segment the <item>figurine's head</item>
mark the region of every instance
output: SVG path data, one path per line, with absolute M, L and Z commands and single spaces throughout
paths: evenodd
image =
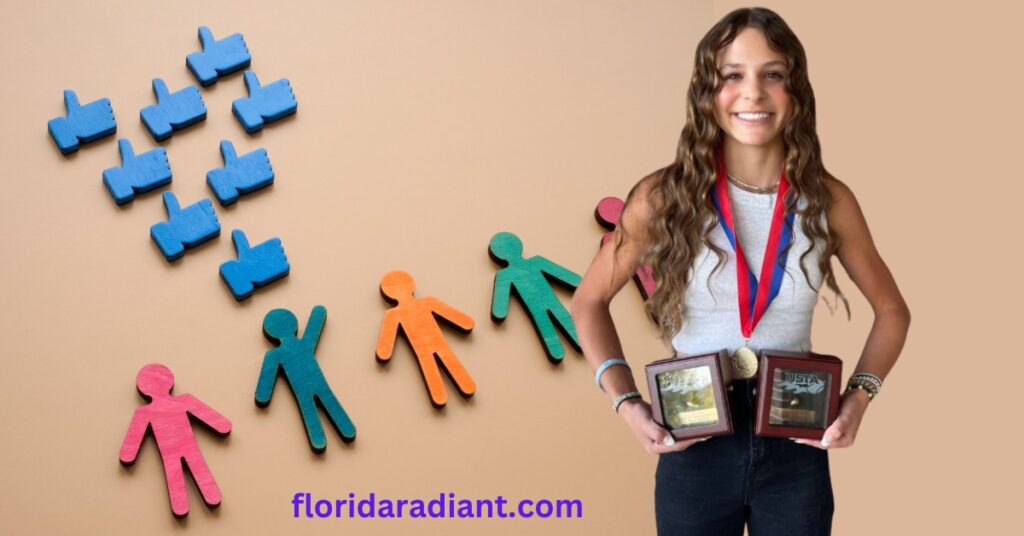
M 393 301 L 399 301 L 402 299 L 410 297 L 415 289 L 415 283 L 411 275 L 403 271 L 397 270 L 388 273 L 382 278 L 380 288 L 382 294 Z
M 624 201 L 616 197 L 606 197 L 599 202 L 596 208 L 596 214 L 599 221 L 602 225 L 609 226 L 614 226 L 618 224 L 622 214 L 624 206 Z
M 165 366 L 161 364 L 148 364 L 141 369 L 137 375 L 137 388 L 145 397 L 152 398 L 168 395 L 173 387 L 174 379 L 172 372 Z
M 509 232 L 499 232 L 492 237 L 489 246 L 489 250 L 492 256 L 507 262 L 521 258 L 523 249 L 521 240 L 516 235 Z
M 264 334 L 273 341 L 281 341 L 290 338 L 295 338 L 298 326 L 296 317 L 291 311 L 284 309 L 276 309 L 267 313 L 264 319 L 263 328 Z

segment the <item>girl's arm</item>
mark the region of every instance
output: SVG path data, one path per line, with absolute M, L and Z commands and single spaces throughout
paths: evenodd
M 612 238 L 604 243 L 585 274 L 574 294 L 571 306 L 572 314 L 585 358 L 594 371 L 606 360 L 625 357 L 609 309 L 610 302 L 629 280 L 641 262 L 644 253 L 648 248 L 649 237 L 647 231 L 651 214 L 651 197 L 658 172 L 640 181 L 628 201 Z M 648 452 L 659 453 L 684 449 L 699 440 L 675 442 L 669 432 L 653 421 L 649 404 L 637 398 L 622 403 L 619 412 Z M 611 403 L 621 394 L 638 390 L 630 370 L 621 366 L 613 366 L 606 369 L 600 380 Z M 616 244 L 620 238 L 623 242 L 616 253 Z
M 828 216 L 829 227 L 837 233 L 839 240 L 838 258 L 851 279 L 871 305 L 875 318 L 863 350 L 854 372 L 867 372 L 884 379 L 895 363 L 904 345 L 910 322 L 910 313 L 892 275 L 876 249 L 863 214 L 851 190 L 837 179 L 828 176 L 825 182 L 833 197 L 833 206 Z M 844 394 L 838 421 L 826 431 L 824 444 L 830 448 L 852 446 L 863 414 L 868 404 L 868 394 L 861 389 Z M 799 441 L 822 448 L 822 442 Z
M 837 257 L 852 280 L 871 305 L 875 316 L 874 322 L 855 372 L 869 372 L 884 379 L 895 363 L 904 345 L 910 322 L 910 313 L 893 277 L 875 247 L 863 214 L 851 190 L 840 181 L 831 178 L 825 182 L 832 192 L 834 203 L 829 219 L 829 226 L 837 231 L 840 241 Z

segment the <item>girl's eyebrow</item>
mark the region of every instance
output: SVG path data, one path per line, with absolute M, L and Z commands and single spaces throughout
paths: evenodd
M 779 60 L 773 60 L 762 65 L 761 67 L 763 68 L 775 66 L 780 66 L 784 68 L 788 65 L 786 62 Z M 744 64 L 736 63 L 729 63 L 721 66 L 722 69 L 729 68 L 736 68 L 743 67 Z

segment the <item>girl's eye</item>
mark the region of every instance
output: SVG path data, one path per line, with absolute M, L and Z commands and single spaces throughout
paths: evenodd
M 724 79 L 727 80 L 737 80 L 741 78 L 741 76 L 737 73 L 731 73 L 724 75 Z
M 775 72 L 770 72 L 766 74 L 766 78 L 767 77 L 774 80 L 781 80 L 783 79 L 783 75 L 781 73 Z

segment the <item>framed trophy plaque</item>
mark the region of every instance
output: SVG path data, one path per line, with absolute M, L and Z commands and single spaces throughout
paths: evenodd
M 838 414 L 842 366 L 841 359 L 829 355 L 762 350 L 759 357 L 759 376 L 755 436 L 799 438 L 820 440 L 828 426 L 833 423 Z
M 718 353 L 687 357 L 675 357 L 653 362 L 645 366 L 651 400 L 653 419 L 670 431 L 675 439 L 683 439 L 732 434 L 732 427 L 727 394 L 725 388 L 731 377 L 727 353 Z

